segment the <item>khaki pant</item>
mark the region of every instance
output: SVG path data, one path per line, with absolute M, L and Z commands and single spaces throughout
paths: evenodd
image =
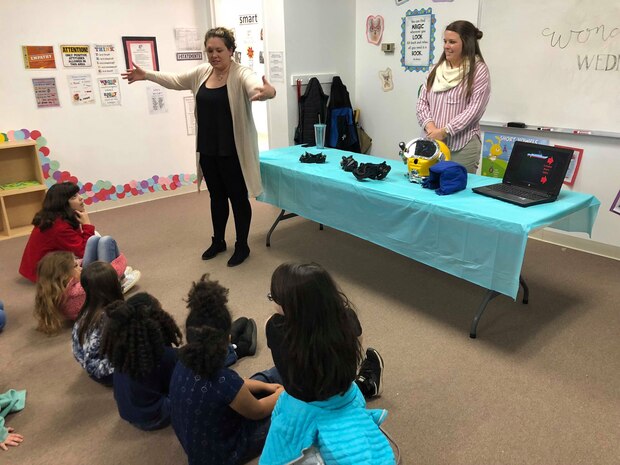
M 451 161 L 457 162 L 465 167 L 468 173 L 476 174 L 479 165 L 481 153 L 481 142 L 478 136 L 474 136 L 462 149 L 451 153 Z

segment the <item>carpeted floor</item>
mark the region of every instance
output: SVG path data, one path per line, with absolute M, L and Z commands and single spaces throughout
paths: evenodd
M 364 344 L 379 349 L 386 362 L 383 396 L 369 405 L 390 410 L 385 426 L 400 446 L 404 464 L 463 465 L 475 464 L 616 465 L 620 459 L 620 262 L 530 240 L 522 273 L 530 286 L 530 305 L 501 296 L 491 302 L 478 327 L 478 340 L 468 338 L 469 326 L 485 290 L 356 238 L 300 218 L 287 220 L 274 232 L 271 248 L 265 248 L 265 235 L 279 210 L 254 202 L 250 259 L 233 270 L 225 266 L 234 245 L 234 228 L 228 228 L 229 251 L 206 263 L 199 256 L 211 242 L 207 195 L 189 194 L 92 214 L 91 219 L 101 233 L 114 235 L 132 266 L 142 271 L 142 279 L 132 292 L 146 291 L 155 295 L 183 328 L 186 311 L 183 300 L 193 280 L 208 272 L 230 289 L 230 305 L 234 318 L 243 315 L 255 318 L 259 325 L 259 348 L 256 356 L 241 360 L 235 367 L 243 377 L 272 364 L 262 325 L 274 309 L 266 297 L 273 268 L 285 261 L 318 261 L 330 271 L 357 308 L 364 331 Z M 10 388 L 28 390 L 26 409 L 6 419 L 26 439 L 20 447 L 0 452 L 0 464 L 139 464 L 162 465 L 187 463 L 172 429 L 145 434 L 119 419 L 111 391 L 92 382 L 72 358 L 69 328 L 55 338 L 35 332 L 32 314 L 34 286 L 18 275 L 17 270 L 26 237 L 0 241 L 0 300 L 4 301 L 9 323 L 0 335 L 0 393 Z

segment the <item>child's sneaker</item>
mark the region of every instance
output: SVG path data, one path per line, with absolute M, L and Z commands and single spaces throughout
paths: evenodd
M 239 336 L 236 342 L 234 342 L 235 348 L 235 352 L 239 358 L 255 355 L 257 344 L 257 327 L 254 319 L 250 318 L 247 322 L 243 331 Z
M 232 322 L 231 328 L 231 343 L 235 346 L 237 345 L 240 339 L 244 332 L 248 322 L 248 317 L 241 317 Z
M 121 285 L 123 294 L 125 294 L 140 280 L 141 274 L 139 270 L 133 270 L 129 273 L 126 272 L 122 281 L 121 280 Z
M 382 358 L 378 351 L 372 348 L 368 348 L 366 351 L 366 358 L 361 365 L 356 382 L 362 393 L 367 399 L 381 395 L 383 387 L 382 382 L 384 363 Z

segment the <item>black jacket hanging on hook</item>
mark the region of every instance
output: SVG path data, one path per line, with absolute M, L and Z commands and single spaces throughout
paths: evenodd
M 327 110 L 327 121 L 326 146 L 348 151 L 360 153 L 361 151 L 353 116 L 353 111 L 348 91 L 339 76 L 335 76 L 332 81 L 330 93 L 330 97 Z
M 320 83 L 316 77 L 312 77 L 309 81 L 304 95 L 300 97 L 299 104 L 299 122 L 295 131 L 294 140 L 296 144 L 304 144 L 315 145 L 314 134 L 314 124 L 319 123 L 319 114 L 321 123 L 326 121 L 326 108 L 328 97 L 324 92 Z

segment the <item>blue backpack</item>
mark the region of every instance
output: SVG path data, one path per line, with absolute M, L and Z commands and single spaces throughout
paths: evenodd
M 361 151 L 353 116 L 353 111 L 348 91 L 339 76 L 335 76 L 332 81 L 330 93 L 330 98 L 327 109 L 328 116 L 327 123 L 326 146 L 352 152 L 361 153 Z

